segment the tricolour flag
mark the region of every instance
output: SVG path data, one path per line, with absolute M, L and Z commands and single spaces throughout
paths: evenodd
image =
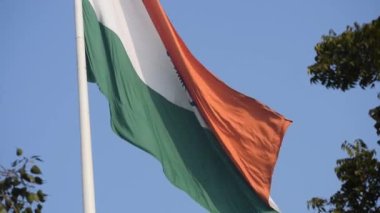
M 232 89 L 217 78 L 195 59 L 176 32 L 162 8 L 158 0 L 83 0 L 87 68 L 89 81 L 97 83 L 101 91 L 108 98 L 111 114 L 112 128 L 118 135 L 157 158 L 162 164 L 165 175 L 175 185 L 187 193 L 195 200 L 211 212 L 235 213 L 250 212 L 274 212 L 279 211 L 270 197 L 271 179 L 283 137 L 290 121 L 259 102 Z

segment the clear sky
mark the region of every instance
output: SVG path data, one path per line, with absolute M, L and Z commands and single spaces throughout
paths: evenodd
M 322 35 L 333 29 L 341 33 L 352 22 L 366 23 L 380 15 L 380 4 L 378 0 L 357 1 L 353 0 L 312 0 L 262 1 L 244 0 L 232 1 L 200 0 L 176 1 L 162 0 L 163 5 L 175 26 L 196 57 L 217 76 L 235 89 L 259 100 L 294 121 L 286 134 L 275 171 L 272 184 L 272 196 L 284 213 L 297 213 L 308 212 L 305 202 L 313 196 L 329 196 L 338 189 L 339 185 L 333 170 L 337 158 L 344 156 L 340 148 L 341 142 L 363 138 L 371 147 L 375 147 L 376 136 L 373 127 L 374 122 L 368 117 L 368 110 L 379 104 L 376 95 L 378 89 L 366 90 L 356 89 L 345 93 L 326 89 L 319 85 L 310 85 L 306 67 L 313 63 L 315 54 L 313 48 Z M 0 0 L 0 164 L 8 166 L 14 158 L 17 146 L 23 148 L 25 153 L 41 155 L 45 161 L 41 166 L 47 183 L 42 187 L 49 195 L 43 211 L 57 213 L 82 212 L 79 127 L 73 0 Z M 108 104 L 96 86 L 91 83 L 89 92 L 90 100 L 97 213 L 120 212 L 133 212 L 193 213 L 206 211 L 187 195 L 170 184 L 164 176 L 160 164 L 152 157 L 119 138 L 111 131 Z

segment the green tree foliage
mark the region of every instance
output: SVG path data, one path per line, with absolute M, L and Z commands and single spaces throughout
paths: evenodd
M 322 36 L 322 41 L 315 46 L 316 55 L 314 64 L 308 67 L 308 72 L 311 76 L 311 83 L 319 83 L 323 85 L 327 88 L 338 89 L 345 91 L 360 85 L 362 89 L 369 88 L 373 88 L 376 82 L 380 81 L 380 17 L 368 24 L 360 25 L 355 23 L 353 27 L 348 26 L 342 34 L 338 35 L 331 29 L 329 35 Z M 368 149 L 364 141 L 359 139 L 352 144 L 345 142 L 342 147 L 349 157 L 337 160 L 337 164 L 335 171 L 337 177 L 342 183 L 340 190 L 338 191 L 328 199 L 315 197 L 307 202 L 308 208 L 312 208 L 318 212 L 341 213 L 345 212 L 350 213 L 380 213 L 380 163 L 376 156 L 375 150 Z M 375 127 L 378 135 L 380 135 L 380 106 L 370 110 L 369 114 L 376 122 Z
M 342 148 L 347 154 L 349 157 L 337 160 L 337 164 L 335 171 L 338 178 L 342 183 L 340 190 L 338 191 L 328 199 L 324 199 L 315 197 L 308 201 L 308 208 L 316 209 L 319 213 L 323 212 L 338 213 L 358 213 L 362 212 L 369 213 L 380 213 L 380 207 L 379 201 L 380 197 L 380 163 L 376 158 L 376 154 L 374 150 L 369 150 L 366 145 L 362 140 L 358 140 L 351 144 L 346 142 L 342 144 Z
M 356 87 L 358 84 L 362 89 L 374 87 L 376 82 L 380 81 L 380 17 L 368 24 L 360 25 L 356 23 L 352 26 L 347 26 L 347 30 L 338 36 L 332 29 L 328 35 L 322 36 L 322 41 L 315 46 L 316 55 L 314 64 L 308 67 L 308 72 L 311 76 L 311 83 L 320 83 L 328 88 L 339 89 L 343 91 Z M 370 116 L 376 121 L 375 126 L 378 135 L 380 132 L 380 105 L 369 112 Z
M 373 87 L 375 82 L 380 81 L 380 17 L 368 24 L 362 25 L 355 23 L 353 27 L 349 26 L 347 27 L 346 31 L 339 35 L 338 35 L 331 29 L 329 35 L 322 36 L 322 41 L 315 46 L 315 50 L 317 55 L 315 58 L 316 63 L 308 67 L 312 83 L 320 83 L 328 88 L 339 89 L 345 91 L 355 87 L 358 85 L 362 88 Z
M 11 164 L 11 168 L 8 169 L 0 165 L 0 213 L 39 213 L 42 211 L 42 205 L 45 201 L 47 195 L 39 188 L 44 182 L 41 176 L 42 172 L 37 163 L 42 161 L 39 156 L 25 157 L 24 158 L 22 149 L 17 149 L 16 153 L 17 159 Z

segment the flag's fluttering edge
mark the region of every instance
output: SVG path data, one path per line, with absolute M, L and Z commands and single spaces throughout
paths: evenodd
M 290 121 L 259 102 L 232 89 L 218 79 L 194 58 L 169 21 L 158 0 L 83 0 L 88 81 L 96 82 L 109 102 L 113 130 L 123 138 L 154 156 L 161 162 L 166 176 L 172 183 L 187 193 L 195 200 L 211 212 L 276 212 L 277 208 L 270 196 L 271 179 L 283 137 Z

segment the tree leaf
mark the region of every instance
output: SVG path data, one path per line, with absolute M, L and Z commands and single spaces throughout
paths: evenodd
M 33 211 L 31 207 L 29 207 L 25 209 L 25 213 L 33 213 Z
M 39 201 L 39 196 L 38 198 L 37 194 L 33 193 L 29 193 L 31 192 L 28 193 L 26 198 L 29 204 L 31 204 L 35 201 Z
M 34 177 L 36 178 L 34 179 L 35 183 L 39 185 L 43 184 L 43 182 L 42 178 L 38 177 Z
M 18 160 L 14 160 L 16 161 L 13 161 L 11 165 L 12 167 L 16 167 L 18 163 Z
M 16 154 L 17 156 L 21 156 L 23 154 L 23 150 L 21 148 L 17 148 Z
M 37 193 L 38 198 L 41 202 L 45 202 L 46 194 L 44 194 L 42 190 L 38 190 Z
M 39 167 L 35 165 L 31 168 L 30 172 L 31 170 L 31 173 L 36 174 L 41 174 L 41 171 Z

